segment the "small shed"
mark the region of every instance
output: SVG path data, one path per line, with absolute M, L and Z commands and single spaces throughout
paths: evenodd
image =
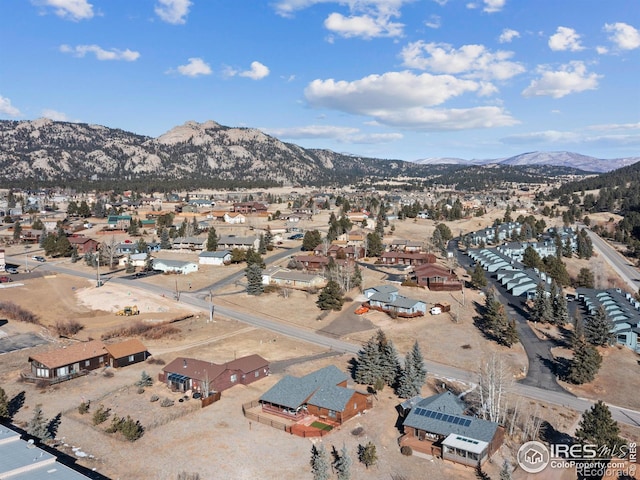
M 451 306 L 449 303 L 445 302 L 441 302 L 433 304 L 435 307 L 439 307 L 441 310 L 441 312 L 448 312 L 451 310 Z
M 106 344 L 105 348 L 109 354 L 109 363 L 111 367 L 118 368 L 145 361 L 150 355 L 145 346 L 137 339 L 132 339 L 112 344 Z

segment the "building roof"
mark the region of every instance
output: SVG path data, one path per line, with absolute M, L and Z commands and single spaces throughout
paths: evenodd
M 403 424 L 417 429 L 447 437 L 453 433 L 470 439 L 491 442 L 498 427 L 497 423 L 488 421 L 464 414 L 465 408 L 464 403 L 448 391 L 425 399 L 417 403 L 407 416 Z
M 279 269 L 279 270 L 271 274 L 271 278 L 285 281 L 300 282 L 311 282 L 317 279 L 322 279 L 319 275 L 310 274 L 302 272 L 288 271 L 283 269 Z
M 245 237 L 237 236 L 230 236 L 221 236 L 218 241 L 218 245 L 226 245 L 224 244 L 233 245 L 254 245 L 255 241 L 256 241 L 257 237 L 253 237 L 249 236 Z
M 199 254 L 199 257 L 216 258 L 223 258 L 226 256 L 231 255 L 231 252 L 228 250 L 223 250 L 219 251 L 204 251 Z
M 164 367 L 163 370 L 166 373 L 176 373 L 197 380 L 203 380 L 207 379 L 212 381 L 227 370 L 237 370 L 243 373 L 248 373 L 263 368 L 268 368 L 269 362 L 257 354 L 254 354 L 233 360 L 224 364 L 220 364 L 184 357 L 178 357 Z
M 355 390 L 348 388 L 336 386 L 326 386 L 318 389 L 307 402 L 308 403 L 315 406 L 338 412 L 344 411 L 348 403 L 356 392 Z
M 261 356 L 256 354 L 251 355 L 247 356 L 236 359 L 226 364 L 227 368 L 234 370 L 238 370 L 244 373 L 248 373 L 252 372 L 261 368 L 268 368 L 269 362 Z
M 452 448 L 456 448 L 462 450 L 478 454 L 482 454 L 488 446 L 488 442 L 483 441 L 469 438 L 464 436 L 452 433 L 442 442 L 442 445 Z
M 295 409 L 303 404 L 317 391 L 321 388 L 333 387 L 349 379 L 347 375 L 334 366 L 330 365 L 300 378 L 290 376 L 286 376 L 260 397 L 260 401 L 262 401 L 289 408 Z M 325 398 L 322 395 L 318 398 Z
M 380 286 L 370 287 L 364 290 L 365 294 L 368 292 L 374 292 L 380 294 L 387 294 L 387 295 L 396 293 L 398 292 L 398 288 L 392 285 L 378 285 Z
M 168 267 L 181 268 L 185 267 L 189 265 L 198 265 L 193 262 L 167 259 L 153 259 L 153 266 L 162 264 Z
M 398 296 L 390 302 L 388 302 L 388 306 L 399 308 L 408 309 L 413 307 L 419 304 L 426 304 L 422 301 L 402 296 Z
M 139 353 L 146 352 L 147 349 L 141 341 L 137 339 L 130 339 L 125 341 L 112 344 L 105 344 L 104 348 L 105 348 L 112 357 L 116 359 L 125 357 Z
M 61 367 L 85 360 L 101 356 L 102 355 L 107 355 L 107 351 L 104 344 L 98 340 L 93 340 L 86 342 L 78 343 L 47 352 L 35 354 L 29 357 L 29 361 L 35 361 L 51 369 Z

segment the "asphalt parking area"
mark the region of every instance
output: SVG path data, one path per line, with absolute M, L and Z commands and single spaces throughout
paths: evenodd
M 28 333 L 12 335 L 8 335 L 0 329 L 0 355 L 14 351 L 33 347 L 48 343 L 45 339 L 38 335 L 33 333 Z M 3 336 L 3 332 L 4 334 L 7 336 Z

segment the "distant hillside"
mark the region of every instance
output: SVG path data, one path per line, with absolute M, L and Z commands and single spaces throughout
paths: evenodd
M 502 182 L 540 182 L 557 175 L 580 174 L 579 170 L 566 166 L 552 168 L 542 161 L 511 165 L 504 160 L 497 169 L 459 164 L 456 158 L 444 164 L 410 162 L 352 156 L 321 149 L 306 149 L 294 144 L 283 142 L 256 129 L 227 127 L 210 120 L 204 123 L 188 122 L 154 138 L 103 126 L 38 119 L 34 121 L 0 121 L 0 186 L 35 188 L 46 186 L 72 186 L 79 189 L 92 188 L 133 188 L 162 191 L 174 188 L 210 188 L 265 187 L 277 185 L 321 185 L 370 184 L 390 179 L 403 179 L 408 188 L 419 188 L 436 183 L 461 188 L 468 186 L 471 179 L 475 185 L 498 185 Z M 472 173 L 464 174 L 469 167 Z
M 586 172 L 595 172 L 599 173 L 611 171 L 625 166 L 640 162 L 640 157 L 636 157 L 613 159 L 601 159 L 583 155 L 576 153 L 559 151 L 561 152 L 535 152 L 525 153 L 507 158 L 466 160 L 457 158 L 429 158 L 416 161 L 417 164 L 428 165 L 451 164 L 468 166 L 469 165 L 481 165 L 494 164 L 518 166 L 544 165 L 549 166 L 556 166 L 574 168 L 582 170 Z

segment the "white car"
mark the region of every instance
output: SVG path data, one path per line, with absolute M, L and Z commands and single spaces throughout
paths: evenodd
M 46 262 L 46 259 L 44 257 L 37 255 L 35 256 L 33 256 L 32 259 L 38 262 Z

